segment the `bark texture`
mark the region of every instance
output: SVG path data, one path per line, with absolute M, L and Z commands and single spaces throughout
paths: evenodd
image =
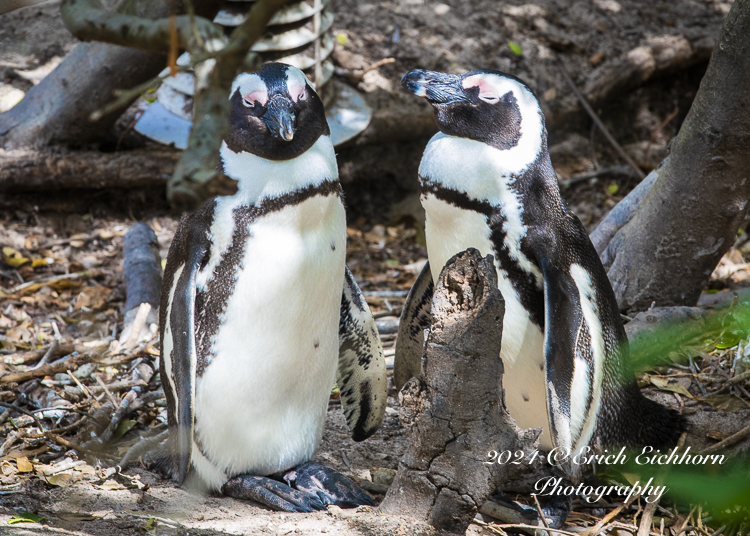
M 425 348 L 420 379 L 412 378 L 401 391 L 402 421 L 409 429 L 411 444 L 399 465 L 399 470 L 380 508 L 383 513 L 411 516 L 428 522 L 442 532 L 464 534 L 474 516 L 493 490 L 516 473 L 514 465 L 486 464 L 489 450 L 530 451 L 538 434 L 536 430 L 522 431 L 514 424 L 502 402 L 502 362 L 499 358 L 504 301 L 497 287 L 497 278 L 491 255 L 483 259 L 477 250 L 470 249 L 453 257 L 442 271 L 437 284 L 432 306 L 432 325 Z
M 172 173 L 180 156 L 180 152 L 167 150 L 159 151 L 139 151 L 115 153 L 103 153 L 95 151 L 81 151 L 74 154 L 63 152 L 56 153 L 19 151 L 7 152 L 0 151 L 0 192 L 13 192 L 36 191 L 44 192 L 71 189 L 117 189 L 149 187 L 157 185 L 164 186 Z
M 628 223 L 616 233 L 601 255 L 621 309 L 647 309 L 653 301 L 658 305 L 694 305 L 720 258 L 731 246 L 747 211 L 750 192 L 750 94 L 750 0 L 737 0 L 730 10 L 697 95 L 689 113 L 672 145 L 671 155 L 658 171 L 658 178 Z

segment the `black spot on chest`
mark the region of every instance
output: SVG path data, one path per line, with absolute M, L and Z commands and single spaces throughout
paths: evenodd
M 228 302 L 235 289 L 238 271 L 243 264 L 247 241 L 251 238 L 251 225 L 258 219 L 287 207 L 299 204 L 315 196 L 343 195 L 338 181 L 328 180 L 318 185 L 312 186 L 275 198 L 263 200 L 258 206 L 241 206 L 233 209 L 234 229 L 230 245 L 213 271 L 213 277 L 208 281 L 205 290 L 196 292 L 196 345 L 198 354 L 197 373 L 199 378 L 213 358 L 213 342 L 221 326 Z
M 544 325 L 544 300 L 543 287 L 538 285 L 536 276 L 522 267 L 511 251 L 504 228 L 507 220 L 502 213 L 501 207 L 494 206 L 487 201 L 475 199 L 462 192 L 447 188 L 428 179 L 420 178 L 420 195 L 432 194 L 439 199 L 461 209 L 476 212 L 484 216 L 490 229 L 490 238 L 496 263 L 505 274 L 517 294 L 518 298 L 522 305 L 529 313 L 531 321 L 542 330 Z M 539 269 L 531 252 L 523 240 L 516 248 Z

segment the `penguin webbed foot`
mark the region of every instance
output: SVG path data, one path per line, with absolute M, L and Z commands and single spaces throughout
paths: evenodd
M 226 495 L 234 498 L 255 501 L 277 511 L 309 513 L 318 510 L 325 510 L 326 506 L 320 499 L 318 495 L 295 489 L 286 484 L 267 477 L 252 475 L 238 475 L 225 483 L 222 488 L 222 492 Z
M 296 489 L 318 497 L 325 504 L 330 504 L 345 508 L 352 508 L 362 505 L 374 505 L 372 498 L 347 477 L 327 467 L 311 462 L 307 462 L 286 473 L 283 477 L 289 486 L 294 486 Z
M 563 526 L 572 508 L 572 496 L 556 495 L 541 508 L 542 512 L 550 527 L 559 529 Z M 519 503 L 510 499 L 498 489 L 491 497 L 493 501 L 508 509 L 515 511 L 524 519 L 533 524 L 539 520 L 539 516 L 536 508 Z M 510 523 L 518 523 L 520 519 L 503 519 L 501 520 Z

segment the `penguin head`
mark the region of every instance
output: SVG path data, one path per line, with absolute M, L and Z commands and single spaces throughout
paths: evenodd
M 401 81 L 403 87 L 418 96 L 425 97 L 433 107 L 439 129 L 445 134 L 480 141 L 502 150 L 515 148 L 523 137 L 533 138 L 533 142 L 546 146 L 546 132 L 543 115 L 537 99 L 525 83 L 516 77 L 495 70 L 474 70 L 458 75 L 415 69 L 404 75 Z
M 285 160 L 297 157 L 309 149 L 321 135 L 329 135 L 330 131 L 325 116 L 323 104 L 303 72 L 295 67 L 280 63 L 266 63 L 258 73 L 242 73 L 234 80 L 230 100 L 230 112 L 228 132 L 225 141 L 229 149 L 236 153 L 244 151 L 271 160 Z

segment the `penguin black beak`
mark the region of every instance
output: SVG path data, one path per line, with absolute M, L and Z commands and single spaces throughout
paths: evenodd
M 273 137 L 288 142 L 294 138 L 296 117 L 292 101 L 281 95 L 276 95 L 271 99 L 267 105 L 265 114 L 262 117 L 263 122 L 265 123 Z
M 444 105 L 462 102 L 470 103 L 471 101 L 466 95 L 462 86 L 462 76 L 424 70 L 420 69 L 415 69 L 406 74 L 401 80 L 401 84 L 405 89 L 418 96 L 426 98 L 431 104 L 438 105 Z

